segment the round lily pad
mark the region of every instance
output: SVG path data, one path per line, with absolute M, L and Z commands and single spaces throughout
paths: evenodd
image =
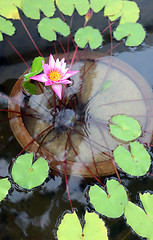
M 22 3 L 22 9 L 25 15 L 30 18 L 35 19 L 40 19 L 40 9 L 44 14 L 44 15 L 48 17 L 52 17 L 54 14 L 55 10 L 56 10 L 54 5 L 54 1 L 46 0 L 41 1 L 43 0 L 23 0 Z
M 60 11 L 64 14 L 69 16 L 73 16 L 71 15 L 73 14 L 75 7 L 76 9 L 81 16 L 87 14 L 88 11 L 90 7 L 89 2 L 88 0 L 82 0 L 84 1 L 80 0 L 56 0 L 56 4 Z
M 80 48 L 84 48 L 85 47 L 88 42 L 91 49 L 95 49 L 101 46 L 102 42 L 102 36 L 99 30 L 97 29 L 92 28 L 91 26 L 86 26 L 88 27 L 78 29 L 78 30 L 75 35 L 75 41 Z
M 96 213 L 92 213 L 86 212 L 84 217 L 85 223 L 83 230 L 79 220 L 76 213 L 74 212 L 72 213 L 66 213 L 63 218 L 58 228 L 57 235 L 58 240 L 81 240 L 79 239 L 86 240 L 92 240 L 94 239 L 99 240 L 103 239 L 104 240 L 108 240 L 107 233 L 107 229 L 105 226 L 104 222 L 99 217 Z
M 2 33 L 4 33 L 10 36 L 12 36 L 15 32 L 15 28 L 12 23 L 11 21 L 7 20 L 2 17 L 0 17 L 0 41 L 4 40 L 3 39 Z
M 39 22 L 38 27 L 38 31 L 43 38 L 49 41 L 56 41 L 57 38 L 56 33 L 56 32 L 59 33 L 64 36 L 68 36 L 70 33 L 70 29 L 68 25 L 59 18 L 55 18 L 49 19 L 51 18 L 44 18 Z
M 22 0 L 1 0 L 0 3 L 0 15 L 6 17 L 4 18 L 20 19 L 20 18 L 19 14 L 18 9 L 17 7 L 21 8 L 21 6 Z
M 127 150 L 127 149 L 120 145 L 114 150 L 114 157 L 115 161 L 122 170 L 127 173 L 133 176 L 142 176 L 146 174 L 151 164 L 150 156 L 143 145 L 138 142 L 135 141 L 130 143 L 130 151 Z
M 120 12 L 123 6 L 123 2 L 125 1 L 119 0 L 109 0 L 106 5 L 104 11 L 104 16 L 111 16 L 116 14 Z
M 124 207 L 126 203 L 127 205 L 128 200 L 126 192 L 123 186 L 117 181 L 113 179 L 109 180 L 107 180 L 107 192 L 98 186 L 96 185 L 92 186 L 89 191 L 90 202 L 91 202 L 97 212 L 108 217 L 113 218 L 117 218 L 121 216 L 124 212 Z
M 113 116 L 110 122 L 110 126 L 109 124 L 110 129 L 110 133 L 115 137 L 119 139 L 127 142 L 130 141 L 137 139 L 142 133 L 141 128 L 138 122 L 138 121 L 133 118 L 126 115 L 117 115 Z
M 124 1 L 123 3 L 123 7 L 119 13 L 115 15 L 111 16 L 109 16 L 109 19 L 112 21 L 116 20 L 117 18 L 121 17 L 120 22 L 120 24 L 123 24 L 127 22 L 133 22 L 135 23 L 139 18 L 139 12 L 140 12 L 139 8 L 135 2 L 133 1 Z
M 152 195 L 148 193 L 144 193 L 142 196 L 140 193 L 140 198 L 143 204 L 145 211 L 140 207 L 133 203 L 129 201 L 127 205 L 125 207 L 125 213 L 124 213 L 127 220 L 127 224 L 131 226 L 134 231 L 140 236 L 148 239 L 149 240 L 153 240 L 153 214 L 152 216 L 153 210 L 153 200 Z
M 9 178 L 2 178 L 4 179 L 0 179 L 0 201 L 1 201 L 5 198 L 8 193 L 8 192 L 11 187 L 11 185 L 8 179 Z
M 137 23 L 129 22 L 131 23 L 127 22 L 129 23 L 120 24 L 113 33 L 114 36 L 116 40 L 120 40 L 124 38 L 125 37 L 127 37 L 125 44 L 127 46 L 137 46 L 141 44 L 144 41 L 146 34 L 141 24 Z
M 96 13 L 102 10 L 106 4 L 109 0 L 90 0 L 90 6 L 95 13 Z
M 14 182 L 18 184 L 21 187 L 27 189 L 31 189 L 40 185 L 44 182 L 48 175 L 49 167 L 47 161 L 41 157 L 38 159 L 33 163 L 33 154 L 31 153 L 26 153 L 26 154 L 19 156 L 14 163 L 12 169 L 12 175 Z

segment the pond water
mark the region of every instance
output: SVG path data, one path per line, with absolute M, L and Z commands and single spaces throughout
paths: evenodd
M 16 186 L 12 182 L 13 188 L 6 200 L 1 203 L 0 210 L 0 229 L 1 231 L 0 240 L 37 239 L 52 240 L 56 239 L 55 234 L 58 224 L 58 220 L 66 210 L 71 210 L 66 189 L 64 174 L 57 174 L 51 171 L 51 174 L 42 186 L 32 191 L 24 191 Z M 140 21 L 146 29 L 147 33 L 147 37 L 144 44 L 137 48 L 127 48 L 122 44 L 114 50 L 113 55 L 117 58 L 127 63 L 139 72 L 151 88 L 153 87 L 153 80 L 152 82 L 153 70 L 153 17 L 151 11 L 153 8 L 152 0 L 142 1 L 137 2 L 141 10 L 141 16 Z M 9 96 L 12 88 L 19 77 L 27 68 L 7 42 L 5 41 L 0 44 L 0 70 L 1 74 L 0 85 L 0 95 Z M 5 121 L 8 117 L 6 112 L 0 112 L 0 163 L 0 176 L 10 176 L 9 167 L 12 160 L 22 149 L 12 133 L 8 121 Z M 85 193 L 87 186 L 91 185 L 96 181 L 92 178 L 88 179 L 81 176 L 78 177 L 71 174 L 68 177 L 68 183 L 73 206 L 81 219 L 86 209 L 90 209 L 85 197 Z M 19 22 L 16 25 L 18 30 L 15 36 L 9 39 L 22 55 L 30 66 L 34 57 L 39 56 L 25 31 Z M 127 226 L 123 217 L 115 220 L 104 218 L 106 225 L 109 229 L 109 240 L 118 240 L 125 239 L 127 240 L 142 239 L 133 233 Z M 135 203 L 139 203 L 138 192 L 142 192 L 149 190 L 153 191 L 153 178 L 148 176 L 141 178 L 132 179 L 121 173 L 123 182 L 128 188 L 131 198 Z M 54 46 L 39 37 L 35 27 L 37 21 L 32 21 L 22 17 L 42 53 L 46 57 L 54 50 Z M 106 39 L 103 48 L 99 49 L 100 53 L 106 52 L 110 47 L 109 39 L 106 33 Z M 0 98 L 0 108 L 7 109 L 8 102 L 6 98 Z M 146 115 L 143 104 L 135 107 L 138 111 L 138 116 L 143 111 L 142 115 Z M 126 93 L 126 91 L 118 97 L 120 101 Z M 62 50 L 57 43 L 57 50 L 62 53 Z M 131 104 L 130 109 L 135 112 L 135 109 Z M 99 20 L 94 18 L 93 25 Z M 105 121 L 108 120 L 108 112 L 107 112 Z M 141 122 L 145 119 L 142 116 Z M 74 25 L 74 30 L 78 27 Z M 104 113 L 106 109 L 101 109 Z M 104 24 L 108 25 L 105 21 Z M 133 87 L 130 91 L 131 94 Z M 135 113 L 131 112 L 131 115 Z

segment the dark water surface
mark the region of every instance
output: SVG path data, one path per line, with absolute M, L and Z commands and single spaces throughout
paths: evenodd
M 0 204 L 0 240 L 43 240 L 56 239 L 54 234 L 57 228 L 59 218 L 66 210 L 70 210 L 70 206 L 66 189 L 64 176 L 57 176 L 53 173 L 42 186 L 32 191 L 24 191 L 20 189 L 12 183 L 13 187 L 5 201 Z M 123 44 L 114 50 L 114 55 L 127 63 L 137 70 L 147 81 L 151 88 L 153 87 L 153 4 L 152 0 L 137 0 L 141 13 L 140 21 L 147 31 L 147 36 L 144 43 L 140 46 L 136 48 L 126 48 Z M 0 45 L 0 94 L 4 94 L 9 95 L 12 87 L 18 78 L 26 69 L 25 65 L 5 40 Z M 0 124 L 0 176 L 10 176 L 8 168 L 12 160 L 22 149 L 14 137 L 7 121 Z M 73 206 L 77 211 L 79 217 L 82 218 L 86 209 L 88 209 L 89 205 L 84 195 L 87 186 L 94 183 L 93 179 L 88 180 L 81 177 L 75 177 L 71 175 L 68 178 L 70 193 Z M 15 22 L 17 28 L 17 32 L 12 38 L 8 37 L 11 42 L 30 65 L 34 57 L 39 56 L 23 27 L 19 21 Z M 126 224 L 123 217 L 115 220 L 104 218 L 109 229 L 109 240 L 127 240 L 142 239 L 134 234 Z M 141 178 L 131 179 L 122 174 L 123 183 L 128 188 L 132 201 L 139 203 L 138 192 L 143 192 L 147 190 L 153 191 L 153 178 L 146 176 Z M 40 38 L 35 28 L 37 21 L 27 19 L 21 15 L 40 50 L 44 56 L 48 56 L 51 52 L 54 53 L 54 48 L 52 44 Z M 105 52 L 110 48 L 109 37 L 109 31 L 105 36 L 104 46 L 98 51 Z M 7 108 L 7 100 L 4 98 L 0 98 L 0 108 Z M 100 13 L 97 18 L 93 17 L 93 26 L 100 26 Z M 0 111 L 0 121 L 7 119 L 7 114 Z M 77 21 L 74 22 L 74 32 L 77 28 Z M 80 26 L 82 26 L 83 20 L 79 18 Z M 107 24 L 105 19 L 104 26 L 100 29 L 104 29 Z M 57 51 L 62 52 L 60 46 Z M 77 20 L 77 14 L 73 18 Z M 64 42 L 63 38 L 60 39 Z

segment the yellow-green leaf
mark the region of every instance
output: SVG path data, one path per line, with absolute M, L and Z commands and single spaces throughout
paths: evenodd
M 10 36 L 12 36 L 15 32 L 15 28 L 12 23 L 12 22 L 1 17 L 0 18 L 0 41 L 4 40 L 3 39 L 2 33 L 4 33 Z
M 47 40 L 50 41 L 55 41 L 57 39 L 56 32 L 59 33 L 64 36 L 68 36 L 70 33 L 70 29 L 68 25 L 59 18 L 51 18 L 53 19 L 48 18 L 44 18 L 39 22 L 38 26 L 38 30 L 41 36 L 42 37 Z
M 42 11 L 43 12 L 45 16 L 50 17 L 52 17 L 53 16 L 56 9 L 55 10 L 54 1 L 52 0 L 31 0 L 33 1 L 29 0 L 23 0 L 22 4 L 22 8 L 24 12 L 25 15 L 30 18 L 35 19 L 40 19 L 40 11 Z
M 4 18 L 20 19 L 19 13 L 17 7 L 21 8 L 21 4 L 22 0 L 0 0 L 0 15 L 6 17 Z

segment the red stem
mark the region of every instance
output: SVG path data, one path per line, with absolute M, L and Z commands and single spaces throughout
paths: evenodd
M 15 158 L 16 159 L 19 155 L 23 153 L 27 147 L 31 144 L 39 137 L 48 130 L 52 127 L 52 125 L 50 126 L 44 130 L 40 133 L 27 144 L 22 150 Z
M 5 35 L 4 37 L 9 44 L 15 51 L 17 54 L 21 59 L 27 67 L 29 70 L 30 68 L 24 59 L 17 50 L 7 38 Z
M 35 47 L 41 57 L 43 57 L 43 56 L 36 44 L 33 39 L 25 24 L 21 18 L 20 16 L 20 20 L 27 33 Z

